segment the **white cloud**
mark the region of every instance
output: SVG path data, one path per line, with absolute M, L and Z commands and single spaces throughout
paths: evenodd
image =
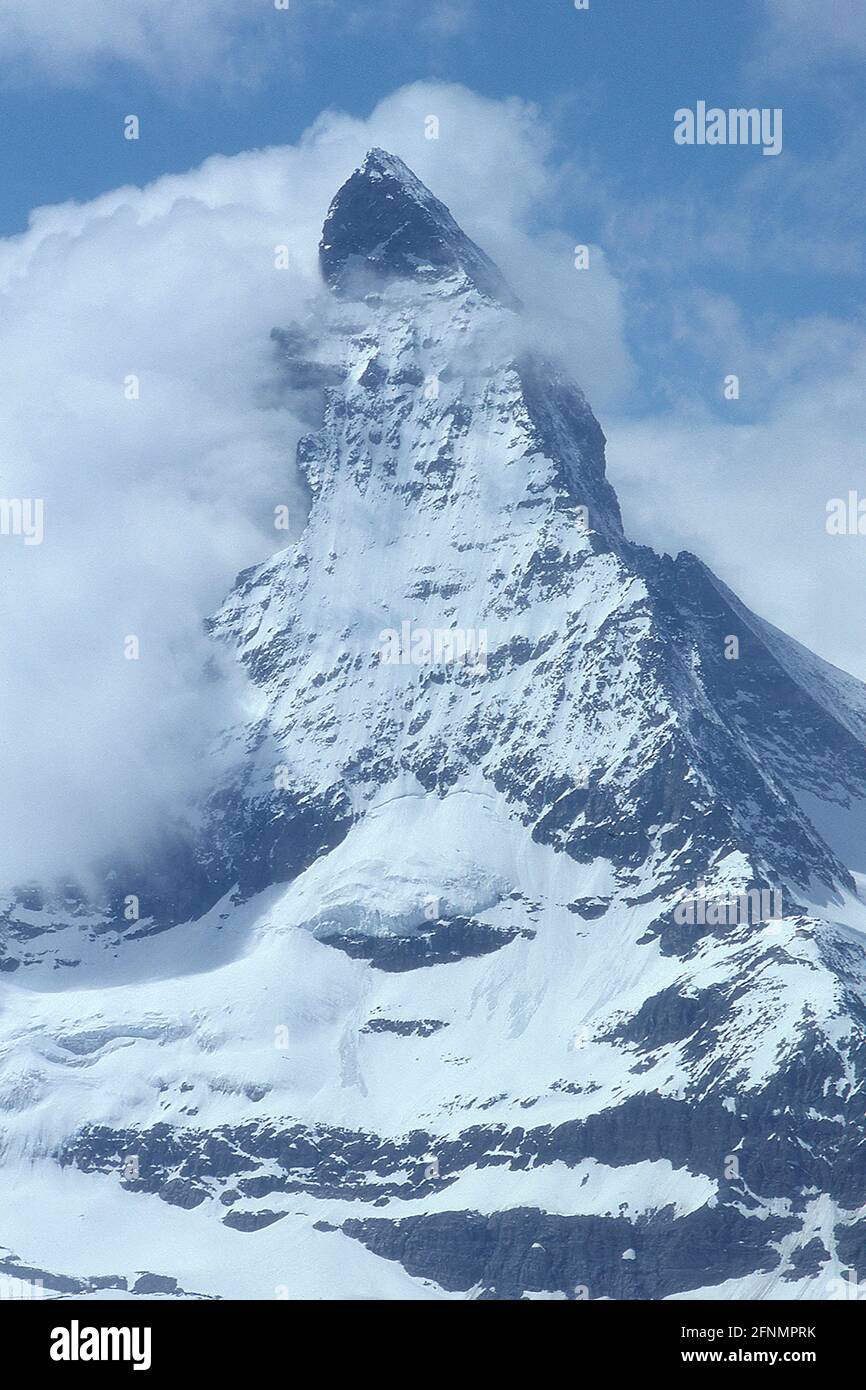
M 659 273 L 669 275 L 674 289 L 695 270 L 714 278 L 720 273 L 849 277 L 862 274 L 866 261 L 863 149 L 866 144 L 866 128 L 859 118 L 840 125 L 819 156 L 805 157 L 793 148 L 786 149 L 783 159 L 754 161 L 732 185 L 722 184 L 717 191 L 699 184 L 678 185 L 656 196 L 636 197 L 626 182 L 607 170 L 576 169 L 573 178 L 574 195 L 599 218 L 602 241 L 621 273 L 636 276 Z
M 425 8 L 427 12 L 422 21 L 427 31 L 436 38 L 449 39 L 464 34 L 471 26 L 475 17 L 474 5 L 467 0 L 436 0 Z
M 368 42 L 384 30 L 410 32 L 414 42 L 434 51 L 463 36 L 478 22 L 477 0 L 380 0 L 375 6 L 362 0 L 284 0 L 224 0 L 0 0 L 0 59 L 5 63 L 4 81 L 36 74 L 60 84 L 88 82 L 104 64 L 115 63 L 138 68 L 162 85 L 172 88 L 217 79 L 222 83 L 251 83 L 266 72 L 297 62 L 302 41 L 316 35 L 320 19 L 327 27 L 326 40 L 364 36 Z
M 814 0 L 765 0 L 770 24 L 769 31 L 761 46 L 770 67 L 795 67 L 812 68 L 826 61 L 853 63 L 866 54 L 866 31 L 862 0 L 835 0 L 821 5 Z
M 272 508 L 282 500 L 296 505 L 289 464 L 298 426 L 291 413 L 270 410 L 257 391 L 269 374 L 268 334 L 271 324 L 291 317 L 303 282 L 274 270 L 273 245 L 284 238 L 293 197 L 275 160 L 249 161 L 246 199 L 237 202 L 218 162 L 186 180 L 113 194 L 89 206 L 48 209 L 36 215 L 30 233 L 0 245 L 0 398 L 6 423 L 0 455 L 0 490 L 5 498 L 44 498 L 45 542 L 29 548 L 12 535 L 0 538 L 3 585 L 0 661 L 5 679 L 6 786 L 12 828 L 0 852 L 6 874 L 79 867 L 82 858 L 118 839 L 129 848 L 194 788 L 199 749 L 231 707 L 235 685 L 211 685 L 202 700 L 205 647 L 199 624 L 237 570 L 273 549 Z M 132 633 L 142 644 L 139 662 L 124 659 L 124 638 Z M 132 373 L 140 379 L 140 400 L 125 399 L 124 383 Z
M 274 505 L 289 502 L 300 524 L 303 510 L 294 480 L 294 445 L 304 425 L 292 400 L 275 409 L 269 332 L 295 318 L 320 290 L 316 248 L 328 202 L 371 145 L 384 145 L 405 158 L 528 291 L 537 323 L 551 292 L 564 299 L 550 319 L 562 347 L 597 398 L 628 377 L 628 360 L 618 332 L 618 289 L 600 260 L 592 273 L 572 270 L 571 237 L 559 232 L 537 242 L 526 231 L 534 203 L 551 192 L 547 138 L 533 111 L 516 101 L 497 105 L 455 87 L 419 85 L 394 94 L 365 121 L 329 113 L 296 146 L 210 159 L 198 171 L 108 193 L 93 202 L 40 209 L 26 234 L 0 242 L 0 496 L 45 499 L 45 540 L 37 547 L 0 535 L 0 668 L 4 673 L 4 835 L 0 850 L 0 883 L 51 872 L 80 872 L 101 853 L 140 848 L 149 834 L 196 797 L 202 772 L 201 749 L 244 697 L 235 679 L 210 684 L 203 671 L 212 650 L 199 629 L 241 570 L 283 543 L 272 526 Z M 274 246 L 290 246 L 292 270 L 274 269 Z M 124 380 L 132 373 L 140 377 L 140 401 L 124 399 Z M 440 116 L 441 140 L 424 139 L 424 117 Z M 124 638 L 139 637 L 141 660 L 124 659 Z
M 609 421 L 611 480 L 619 491 L 626 528 L 635 538 L 673 552 L 686 548 L 697 554 L 757 612 L 833 663 L 866 680 L 861 614 L 866 578 L 866 535 L 827 535 L 827 502 L 856 490 L 864 499 L 863 440 L 866 436 L 866 399 L 861 388 L 866 368 L 866 330 L 822 320 L 807 320 L 761 345 L 743 345 L 742 398 L 714 411 L 694 400 L 679 401 L 669 412 L 649 419 Z M 748 402 L 753 383 L 771 401 L 756 418 Z
M 25 61 L 41 71 L 62 80 L 83 76 L 95 62 L 116 61 L 137 65 L 157 77 L 172 81 L 182 76 L 204 75 L 218 68 L 223 75 L 248 77 L 261 60 L 267 44 L 278 42 L 294 19 L 294 0 L 287 11 L 276 10 L 272 0 L 74 0 L 74 4 L 55 0 L 4 0 L 0 10 L 0 57 L 7 63 Z

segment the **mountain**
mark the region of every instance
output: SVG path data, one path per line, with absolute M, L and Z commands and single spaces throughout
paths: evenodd
M 278 377 L 306 398 L 313 426 L 297 449 L 310 507 L 301 541 L 242 574 L 208 628 L 249 678 L 249 716 L 215 749 L 213 791 L 192 834 L 108 875 L 101 898 L 71 888 L 9 894 L 3 914 L 0 1180 L 18 1199 L 2 1203 L 0 1276 L 42 1281 L 57 1296 L 473 1298 L 829 1298 L 866 1262 L 864 1087 L 866 998 L 866 689 L 754 615 L 694 555 L 660 556 L 629 541 L 605 470 L 604 435 L 583 395 L 558 366 L 526 348 L 518 303 L 498 270 L 400 159 L 375 149 L 334 198 L 319 247 L 326 307 L 273 333 Z

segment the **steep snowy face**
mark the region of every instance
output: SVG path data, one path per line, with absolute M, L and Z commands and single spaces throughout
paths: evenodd
M 400 160 L 374 150 L 331 204 L 320 251 L 329 304 L 312 319 L 275 330 L 278 372 L 307 398 L 317 423 L 297 449 L 310 507 L 301 541 L 241 575 L 210 627 L 249 674 L 250 718 L 226 734 L 234 768 L 202 810 L 201 840 L 115 877 L 104 907 L 75 917 L 27 898 L 6 916 L 0 1085 L 7 1173 L 47 1210 L 44 1232 L 9 1213 L 0 1239 L 28 1265 L 92 1292 L 94 1279 L 158 1278 L 169 1291 L 241 1296 L 473 1296 L 662 1297 L 703 1288 L 727 1296 L 826 1297 L 839 1273 L 862 1258 L 866 1171 L 861 1159 L 866 907 L 857 894 L 866 819 L 866 699 L 862 688 L 756 618 L 693 556 L 659 557 L 628 542 L 605 470 L 603 434 L 583 396 L 556 365 L 526 350 L 516 303 L 498 271 Z M 119 1233 L 98 1250 L 51 1243 L 60 1161 L 64 1207 Z M 124 924 L 121 891 L 139 895 L 142 920 Z
M 320 383 L 322 425 L 302 441 L 297 457 L 312 496 L 309 521 L 301 544 L 245 575 L 214 621 L 213 632 L 236 649 L 261 697 L 258 721 L 242 738 L 245 823 L 221 883 L 240 881 L 244 891 L 290 876 L 343 834 L 381 790 L 406 776 L 439 795 L 470 782 L 502 795 L 533 836 L 585 862 L 600 857 L 665 889 L 692 886 L 726 856 L 736 856 L 744 887 L 785 885 L 795 903 L 812 880 L 853 889 L 849 873 L 799 807 L 796 782 L 836 780 L 844 795 L 866 785 L 866 763 L 857 735 L 792 679 L 751 618 L 691 556 L 661 560 L 624 540 L 617 500 L 605 477 L 604 436 L 582 394 L 555 364 L 523 350 L 520 325 L 495 266 L 475 275 L 478 252 L 402 162 L 375 150 L 333 200 L 320 250 L 325 278 L 340 295 L 313 333 L 299 324 L 275 334 L 287 381 Z M 807 720 L 811 737 L 785 754 L 760 726 L 769 701 L 790 734 Z M 375 288 L 361 301 L 342 298 L 349 271 L 364 255 L 376 263 Z M 729 660 L 732 638 L 743 656 Z

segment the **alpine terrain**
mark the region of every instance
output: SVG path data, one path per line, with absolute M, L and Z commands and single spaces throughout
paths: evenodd
M 274 330 L 275 375 L 304 400 L 310 423 L 296 459 L 310 496 L 302 538 L 241 576 L 208 626 L 215 646 L 239 661 L 249 682 L 248 717 L 214 749 L 213 792 L 188 829 L 136 864 L 107 866 L 102 886 L 32 885 L 5 894 L 0 925 L 0 1276 L 53 1297 L 737 1299 L 838 1297 L 866 1268 L 866 689 L 751 613 L 694 555 L 660 556 L 627 540 L 605 466 L 603 433 L 582 393 L 557 364 L 526 349 L 519 304 L 496 267 L 400 160 L 376 148 L 333 199 L 319 248 L 325 308 Z

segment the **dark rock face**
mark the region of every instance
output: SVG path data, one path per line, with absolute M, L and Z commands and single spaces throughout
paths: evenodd
M 146 1273 L 139 1276 L 133 1287 L 133 1292 L 137 1295 L 151 1295 L 159 1294 L 174 1295 L 177 1291 L 177 1280 L 172 1277 Z
M 696 996 L 689 996 L 683 993 L 681 987 L 673 986 L 644 1002 L 636 1014 L 614 1034 L 646 1051 L 691 1038 L 701 1030 L 721 1024 L 726 1016 L 727 1002 L 721 990 L 709 989 Z
M 506 946 L 519 935 L 532 936 L 532 932 L 509 928 L 500 928 L 468 918 L 454 917 L 411 935 L 372 936 L 361 933 L 322 934 L 319 939 L 325 944 L 343 951 L 352 958 L 369 961 L 374 968 L 388 972 L 402 972 L 489 954 Z
M 286 1213 L 277 1212 L 266 1210 L 260 1210 L 255 1212 L 237 1211 L 230 1212 L 223 1219 L 223 1224 L 236 1230 L 249 1233 L 262 1229 L 279 1221 L 285 1217 Z
M 536 440 L 555 463 L 555 484 L 559 492 L 558 505 L 564 510 L 570 505 L 587 505 L 594 533 L 601 532 L 607 542 L 617 547 L 622 538 L 622 520 L 617 496 L 605 477 L 605 435 L 581 390 L 564 376 L 562 370 L 552 361 L 536 356 L 527 356 L 517 364 L 525 408 Z M 561 576 L 563 563 L 560 556 L 556 571 Z
M 488 1298 L 517 1299 L 532 1291 L 559 1292 L 571 1299 L 649 1299 L 700 1287 L 708 1267 L 723 1268 L 731 1279 L 772 1269 L 777 1262 L 767 1247 L 768 1230 L 764 1222 L 726 1209 L 704 1209 L 677 1222 L 663 1215 L 637 1228 L 626 1220 L 591 1217 L 561 1217 L 530 1209 L 514 1209 L 485 1216 L 471 1212 L 451 1212 L 394 1221 L 377 1218 L 345 1221 L 343 1230 L 386 1259 L 397 1260 L 410 1274 L 433 1279 L 450 1291 L 476 1290 Z M 791 1223 L 776 1222 L 770 1238 L 780 1239 Z
M 443 1021 L 432 1019 L 402 1021 L 380 1018 L 374 1018 L 367 1023 L 362 1031 L 366 1033 L 390 1033 L 399 1036 L 412 1036 L 427 1037 L 447 1026 Z
M 430 193 L 398 158 L 375 148 L 334 198 L 326 218 L 320 248 L 320 264 L 325 280 L 334 291 L 366 285 L 370 288 L 389 278 L 436 280 L 449 273 L 462 273 L 481 294 L 511 308 L 520 307 L 494 263 L 463 233 L 445 206 Z
M 790 1262 L 790 1268 L 782 1277 L 789 1282 L 801 1279 L 805 1276 L 817 1275 L 830 1258 L 829 1254 L 820 1239 L 816 1237 L 805 1246 L 793 1252 Z
M 159 1189 L 160 1198 L 172 1205 L 188 1209 L 198 1206 L 207 1199 L 208 1194 L 206 1190 L 190 1182 L 180 1179 L 172 1179 Z

